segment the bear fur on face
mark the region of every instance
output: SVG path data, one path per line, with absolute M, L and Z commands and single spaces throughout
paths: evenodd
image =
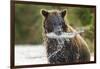
M 44 28 L 45 33 L 53 32 L 53 31 L 57 32 L 57 30 L 60 31 L 62 29 L 63 32 L 66 31 L 67 25 L 65 23 L 64 18 L 66 14 L 66 10 L 60 11 L 57 10 L 53 11 L 55 10 L 49 11 L 45 10 L 41 10 L 41 13 L 44 17 L 44 21 L 43 25 L 45 29 Z

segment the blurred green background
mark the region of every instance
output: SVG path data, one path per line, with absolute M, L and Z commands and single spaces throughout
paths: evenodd
M 53 10 L 51 9 L 55 10 L 56 9 L 61 10 L 66 9 L 67 11 L 67 15 L 65 16 L 65 20 L 68 20 L 70 25 L 74 28 L 77 29 L 77 28 L 81 28 L 81 27 L 85 29 L 85 31 L 82 36 L 86 41 L 91 51 L 94 51 L 94 18 L 95 18 L 94 14 L 95 14 L 94 8 L 80 7 L 76 7 L 62 6 L 56 5 L 58 6 L 42 5 L 22 4 L 16 4 L 15 7 L 15 44 L 42 44 L 43 42 L 42 31 L 43 31 L 42 27 L 43 17 L 40 13 L 41 8 L 42 9 Z

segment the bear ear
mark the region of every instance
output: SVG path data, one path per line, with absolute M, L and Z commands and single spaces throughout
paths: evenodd
M 64 11 L 61 11 L 61 17 L 62 15 L 63 19 L 66 14 L 66 10 L 62 10 Z
M 44 17 L 47 17 L 49 13 L 47 12 L 49 11 L 47 11 L 43 9 L 42 8 L 41 12 Z

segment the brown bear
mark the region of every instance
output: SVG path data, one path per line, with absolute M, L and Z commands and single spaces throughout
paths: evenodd
M 90 52 L 86 43 L 82 37 L 81 38 L 80 34 L 76 34 L 74 37 L 70 37 L 71 34 L 70 33 L 68 37 L 65 37 L 62 35 L 64 31 L 66 33 L 71 32 L 75 32 L 73 33 L 78 32 L 72 28 L 68 23 L 69 22 L 65 22 L 64 18 L 66 14 L 66 10 L 59 11 L 57 10 L 50 10 L 52 11 L 48 10 L 49 11 L 45 10 L 42 9 L 41 11 L 41 15 L 42 14 L 44 18 L 43 23 L 43 34 L 44 42 L 46 47 L 47 53 L 47 57 L 50 64 L 58 64 L 73 63 L 80 63 L 89 62 L 90 60 Z M 48 34 L 51 34 L 49 37 Z

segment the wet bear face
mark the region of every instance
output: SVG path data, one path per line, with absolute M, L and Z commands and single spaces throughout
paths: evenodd
M 48 33 L 53 32 L 58 35 L 62 34 L 61 33 L 61 32 L 65 32 L 66 31 L 66 27 L 65 23 L 64 18 L 66 14 L 66 10 L 62 11 L 53 11 L 49 12 L 51 11 L 42 10 L 41 12 L 45 19 L 44 22 L 44 27 L 45 33 Z

